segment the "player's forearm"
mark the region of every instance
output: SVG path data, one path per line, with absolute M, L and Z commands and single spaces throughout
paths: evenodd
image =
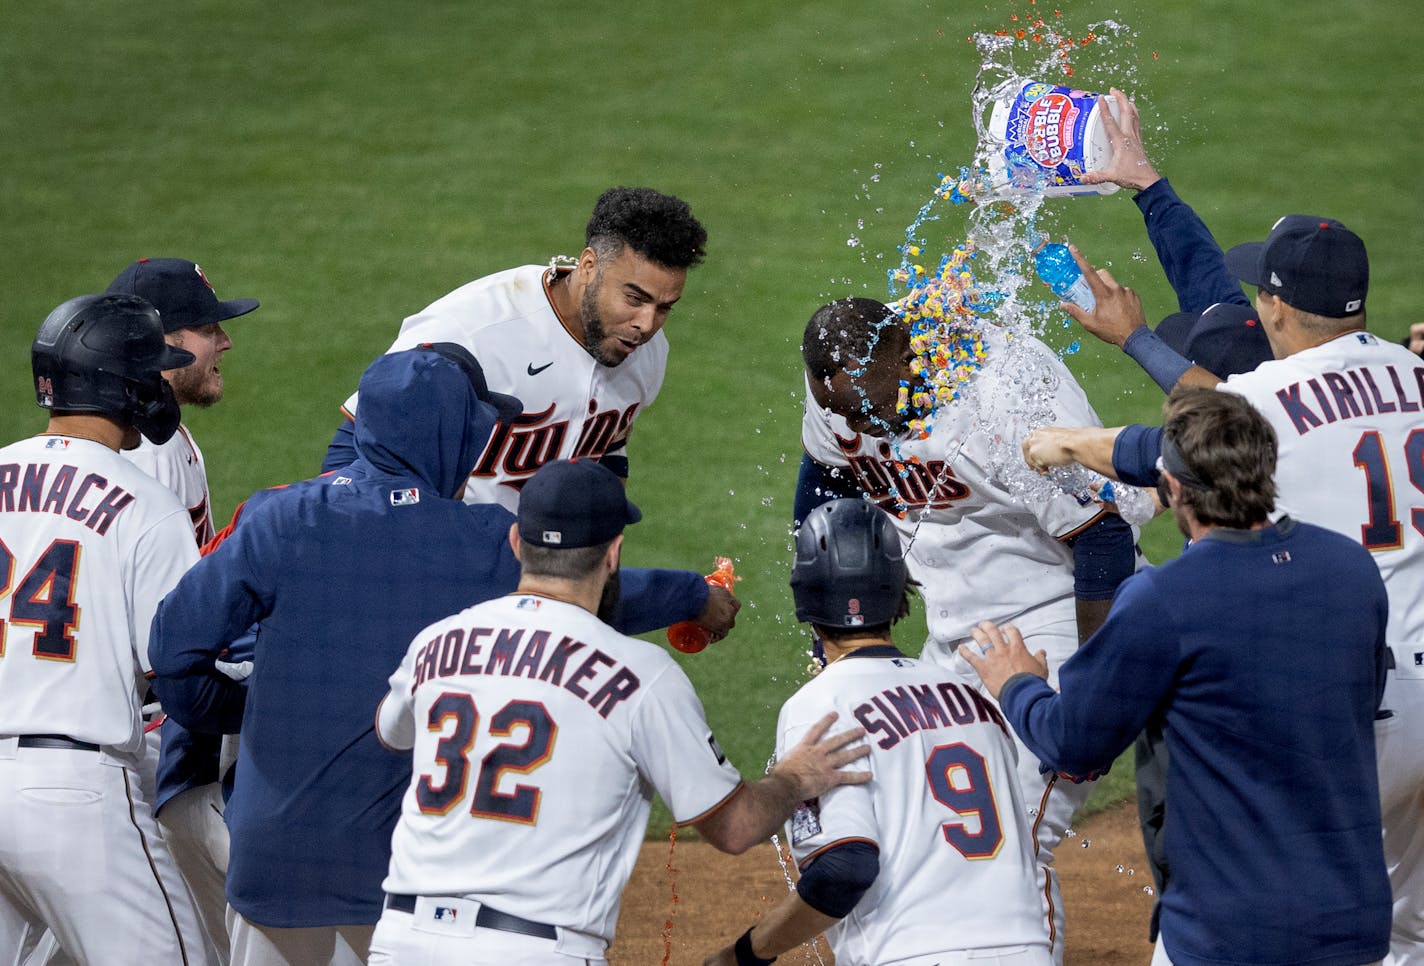
M 731 854 L 740 854 L 759 842 L 769 840 L 803 798 L 800 783 L 774 769 L 760 781 L 748 783 L 720 809 L 697 824 L 698 832 L 717 849 Z
M 769 912 L 751 929 L 749 938 L 752 954 L 763 959 L 771 959 L 810 941 L 838 922 L 838 919 L 812 908 L 800 896 L 793 893 Z

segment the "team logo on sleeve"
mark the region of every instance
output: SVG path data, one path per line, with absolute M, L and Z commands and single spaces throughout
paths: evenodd
M 819 819 L 820 804 L 818 799 L 800 802 L 793 811 L 790 821 L 792 845 L 798 846 L 820 834 L 822 829 Z

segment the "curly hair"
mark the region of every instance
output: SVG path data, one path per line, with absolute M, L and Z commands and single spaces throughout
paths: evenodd
M 692 214 L 689 205 L 680 199 L 648 188 L 613 187 L 599 197 L 586 228 L 586 244 L 602 256 L 616 257 L 626 246 L 648 259 L 666 268 L 685 269 L 699 263 L 705 255 L 706 231 Z

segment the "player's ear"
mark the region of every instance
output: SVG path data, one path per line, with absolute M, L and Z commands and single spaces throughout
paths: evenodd
M 621 558 L 621 548 L 623 543 L 624 535 L 620 534 L 611 541 L 605 556 L 605 563 L 608 567 L 610 573 L 617 572 L 620 566 Z
M 586 280 L 591 279 L 593 274 L 597 271 L 598 265 L 598 253 L 591 247 L 586 247 L 582 252 L 578 260 L 577 269 L 580 275 Z
M 518 522 L 511 524 L 508 538 L 513 552 L 516 559 L 520 559 L 520 555 L 521 545 L 518 533 Z

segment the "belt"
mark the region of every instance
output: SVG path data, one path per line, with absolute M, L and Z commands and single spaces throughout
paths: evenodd
M 18 747 L 23 748 L 58 749 L 97 752 L 101 751 L 101 745 L 76 740 L 63 735 L 46 734 L 44 735 L 23 735 L 18 737 Z
M 554 926 L 528 920 L 481 905 L 476 916 L 475 925 L 479 927 L 514 933 L 542 939 L 557 940 L 557 932 Z M 418 896 L 409 894 L 386 894 L 385 907 L 399 912 L 414 913 Z M 424 898 L 439 899 L 448 897 L 428 896 Z

